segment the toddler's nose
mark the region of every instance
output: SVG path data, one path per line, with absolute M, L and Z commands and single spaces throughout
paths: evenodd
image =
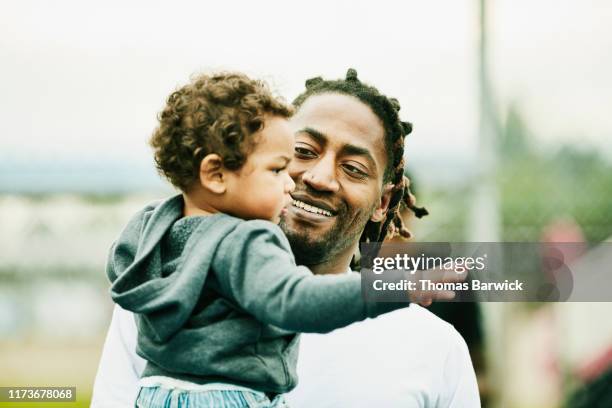
M 295 187 L 295 183 L 291 177 L 287 174 L 286 176 L 287 180 L 285 184 L 285 191 L 288 193 L 290 193 L 294 191 Z

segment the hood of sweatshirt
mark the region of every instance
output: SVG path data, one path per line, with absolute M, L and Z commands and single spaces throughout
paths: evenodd
M 223 214 L 200 217 L 186 217 L 188 221 L 194 223 L 175 263 L 176 270 L 172 273 L 164 273 L 164 260 L 162 256 L 162 241 L 179 219 L 183 218 L 184 201 L 182 195 L 177 195 L 164 201 L 147 206 L 133 217 L 110 249 L 106 270 L 108 277 L 112 284 L 110 290 L 112 299 L 124 309 L 146 316 L 144 324 L 140 324 L 139 330 L 144 331 L 152 340 L 163 342 L 182 327 L 192 313 L 207 276 L 219 239 L 206 239 L 206 237 L 225 235 L 233 226 L 227 222 L 228 216 Z M 189 257 L 195 247 L 198 252 L 198 257 Z

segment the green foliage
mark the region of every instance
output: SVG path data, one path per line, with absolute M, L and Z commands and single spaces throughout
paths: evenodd
M 556 152 L 536 152 L 524 142 L 512 145 L 511 151 L 500 150 L 501 165 L 498 177 L 498 185 L 500 189 L 503 230 L 503 239 L 507 241 L 536 241 L 541 238 L 542 230 L 552 222 L 562 219 L 573 219 L 580 227 L 587 241 L 593 243 L 601 242 L 612 235 L 612 166 L 608 163 L 595 151 L 568 145 L 560 147 Z M 514 117 L 512 127 L 509 119 L 502 140 L 508 140 L 515 136 L 519 140 L 526 141 L 526 127 L 515 125 L 521 121 Z
M 571 220 L 579 226 L 587 242 L 595 244 L 612 237 L 612 166 L 597 151 L 575 145 L 556 146 L 547 150 L 535 148 L 535 139 L 516 107 L 512 106 L 509 110 L 505 124 L 501 127 L 497 145 L 499 161 L 496 181 L 499 193 L 502 229 L 502 240 L 510 242 L 540 241 L 544 229 L 552 223 L 562 220 Z M 418 239 L 446 241 L 461 241 L 468 237 L 469 222 L 467 216 L 472 204 L 471 198 L 475 180 L 466 178 L 465 182 L 451 190 L 447 187 L 435 189 L 425 185 L 420 185 L 423 191 L 418 194 L 419 203 L 425 205 L 432 215 L 412 223 Z

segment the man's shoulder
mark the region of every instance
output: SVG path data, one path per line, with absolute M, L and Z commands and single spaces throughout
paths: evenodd
M 322 344 L 332 346 L 336 344 L 346 350 L 363 347 L 372 347 L 382 349 L 408 348 L 412 351 L 406 354 L 416 353 L 413 357 L 418 357 L 417 349 L 431 355 L 433 351 L 442 359 L 449 353 L 465 349 L 466 345 L 463 338 L 452 325 L 437 316 L 428 310 L 416 304 L 412 304 L 408 307 L 396 310 L 390 313 L 356 323 L 328 334 L 329 338 L 320 340 Z M 313 335 L 304 334 L 303 336 L 309 337 Z
M 397 310 L 374 319 L 367 320 L 363 326 L 363 330 L 373 330 L 389 332 L 393 332 L 396 337 L 403 337 L 426 336 L 428 340 L 440 346 L 449 346 L 464 342 L 463 338 L 452 325 L 434 314 L 427 309 L 416 304 L 411 304 L 409 307 Z
M 425 401 L 445 401 L 456 391 L 451 382 L 470 374 L 469 356 L 464 340 L 453 326 L 438 317 L 425 308 L 413 304 L 406 308 L 397 310 L 390 313 L 350 325 L 326 335 L 303 334 L 298 365 L 301 384 L 290 396 L 295 406 L 321 406 L 320 401 L 322 397 L 331 401 L 327 406 L 351 406 L 355 407 L 376 406 L 429 406 Z M 349 388 L 354 391 L 349 394 L 337 394 L 337 388 Z
M 408 307 L 389 314 L 388 318 L 397 320 L 404 319 L 408 319 L 431 331 L 447 334 L 451 333 L 458 334 L 453 325 L 442 319 L 424 307 L 413 303 Z
M 434 342 L 439 343 L 444 343 L 448 347 L 465 344 L 464 339 L 454 327 L 454 326 L 437 316 L 426 308 L 414 303 L 408 307 L 396 310 L 390 313 L 350 326 L 356 330 L 393 332 L 396 337 L 425 335 Z

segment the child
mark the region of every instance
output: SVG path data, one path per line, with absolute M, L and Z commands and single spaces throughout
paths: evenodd
M 138 333 L 137 353 L 147 360 L 136 405 L 140 407 L 191 406 L 240 407 L 285 407 L 282 394 L 295 387 L 299 332 L 325 332 L 402 307 L 405 303 L 368 304 L 361 297 L 361 283 L 358 275 L 315 276 L 306 267 L 296 266 L 288 241 L 276 224 L 290 202 L 294 184 L 286 169 L 294 154 L 293 135 L 287 121 L 292 109 L 273 97 L 265 84 L 234 72 L 212 75 L 202 75 L 172 94 L 159 118 L 160 124 L 151 140 L 158 169 L 181 193 L 162 202 L 148 206 L 134 216 L 111 249 L 107 268 L 113 301 L 136 314 Z

